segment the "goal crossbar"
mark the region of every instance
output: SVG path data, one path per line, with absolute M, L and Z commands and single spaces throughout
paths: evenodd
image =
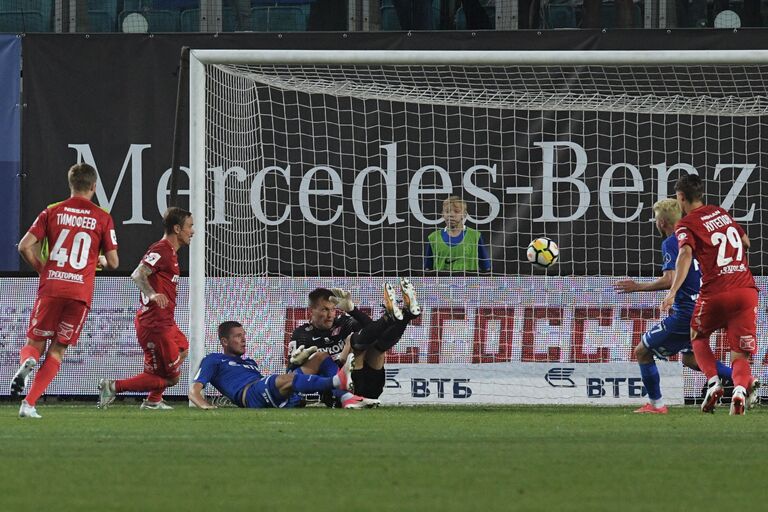
M 545 51 L 468 51 L 356 50 L 327 51 L 323 50 L 191 50 L 191 58 L 199 63 L 310 65 L 468 65 L 476 66 L 491 65 L 559 65 L 563 66 L 586 65 L 744 65 L 764 64 L 768 62 L 768 50 L 658 50 L 649 51 L 645 50 Z

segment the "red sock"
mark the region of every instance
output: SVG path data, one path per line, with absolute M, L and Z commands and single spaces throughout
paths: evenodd
M 32 357 L 39 362 L 41 358 L 41 354 L 39 350 L 35 347 L 31 345 L 27 344 L 21 348 L 20 353 L 20 364 L 30 357 Z
M 147 396 L 147 400 L 151 402 L 158 402 L 162 401 L 165 388 L 163 388 L 163 389 L 151 391 Z
M 165 388 L 167 384 L 166 379 L 158 376 L 146 373 L 142 373 L 130 378 L 115 381 L 115 389 L 117 393 L 128 391 L 152 391 Z
M 735 386 L 743 386 L 745 390 L 748 390 L 751 383 L 752 376 L 751 375 L 751 369 L 748 360 L 739 358 L 732 361 L 732 370 L 733 368 L 732 379 Z
M 696 361 L 701 371 L 705 374 L 708 379 L 717 375 L 716 359 L 710 347 L 708 338 L 700 337 L 692 340 L 692 345 Z
M 55 358 L 48 355 L 42 365 L 37 371 L 29 391 L 25 399 L 29 405 L 34 406 L 36 402 L 45 391 L 57 374 L 60 368 L 61 363 Z

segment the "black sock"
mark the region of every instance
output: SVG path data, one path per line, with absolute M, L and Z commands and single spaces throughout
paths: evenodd
M 388 315 L 385 315 L 380 318 L 372 322 L 357 332 L 352 334 L 351 343 L 352 348 L 356 350 L 365 350 L 378 339 L 386 330 L 392 326 L 392 321 Z
M 373 345 L 373 347 L 383 353 L 393 347 L 401 338 L 408 325 L 408 320 L 406 320 L 404 315 L 404 320 L 398 321 L 393 325 L 391 326 L 381 334 Z M 412 314 L 410 318 L 413 318 Z

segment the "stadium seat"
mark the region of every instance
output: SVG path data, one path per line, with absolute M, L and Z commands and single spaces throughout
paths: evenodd
M 0 33 L 4 32 L 13 33 L 40 32 L 50 31 L 50 27 L 46 27 L 42 14 L 38 12 L 23 11 L 9 12 L 4 12 L 0 11 Z
M 380 29 L 383 31 L 398 31 L 402 30 L 398 17 L 397 12 L 391 0 L 382 0 L 380 4 Z M 440 0 L 433 0 L 433 16 L 434 26 L 437 27 L 440 22 Z
M 613 1 L 604 0 L 601 5 L 600 12 L 600 17 L 601 27 L 606 28 L 611 28 L 615 27 L 616 6 Z M 637 28 L 642 28 L 644 23 L 643 13 L 639 3 L 633 3 L 633 26 Z
M 102 11 L 95 11 L 89 10 L 87 17 L 88 21 L 87 32 L 116 32 L 115 18 L 110 13 Z M 82 27 L 78 27 L 79 31 Z
M 190 9 L 182 11 L 181 16 L 180 15 L 181 29 L 182 32 L 198 32 L 200 24 L 199 23 L 199 19 L 200 13 L 199 9 Z
M 239 28 L 236 15 L 232 9 L 228 8 L 222 8 L 222 31 L 226 32 L 230 32 L 238 30 L 247 30 L 247 28 Z
M 200 4 L 200 0 L 139 0 L 149 3 L 149 7 L 154 10 L 174 10 L 181 11 L 194 8 L 199 8 Z
M 88 0 L 88 26 L 86 30 L 90 32 L 117 32 L 117 0 Z
M 271 32 L 302 31 L 306 30 L 308 19 L 306 12 L 298 5 L 271 5 L 273 6 L 254 7 L 251 12 L 251 27 L 253 31 Z
M 466 16 L 463 9 L 463 6 L 460 6 L 456 11 L 454 18 L 454 24 L 456 30 L 467 30 L 467 23 Z M 484 7 L 484 8 L 491 22 L 491 26 L 495 26 L 495 5 L 488 5 Z
M 269 31 L 306 31 L 308 19 L 301 7 L 297 6 L 287 6 L 276 6 L 270 9 L 269 18 Z
M 127 12 L 134 11 L 141 11 L 145 9 L 152 9 L 152 0 L 124 0 L 123 5 L 123 11 Z
M 578 24 L 575 6 L 571 0 L 567 0 L 563 1 L 559 0 L 550 1 L 542 4 L 542 13 L 541 18 L 542 28 L 548 29 L 569 28 L 578 28 Z
M 180 30 L 180 12 L 171 10 L 152 10 L 145 13 L 148 20 L 150 32 L 176 32 Z
M 387 2 L 382 2 L 380 10 L 380 26 L 382 31 L 397 31 L 401 30 L 399 20 L 394 6 Z
M 187 9 L 182 12 L 180 20 L 182 32 L 200 32 L 200 9 Z M 237 26 L 237 19 L 233 10 L 225 7 L 222 11 L 222 32 L 231 32 L 237 30 L 241 30 Z
M 53 4 L 54 0 L 27 0 L 23 1 L 15 0 L 0 0 L 0 32 L 48 32 L 53 30 Z

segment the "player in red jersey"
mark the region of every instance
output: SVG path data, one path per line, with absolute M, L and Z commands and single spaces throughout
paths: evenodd
M 676 266 L 678 270 L 672 285 L 662 304 L 662 310 L 666 311 L 673 304 L 675 295 L 686 276 L 694 254 L 702 269 L 702 283 L 691 321 L 691 340 L 697 364 L 708 378 L 707 390 L 702 407 L 702 412 L 712 412 L 724 392 L 716 369 L 716 360 L 709 343 L 710 334 L 719 329 L 726 328 L 731 354 L 734 388 L 730 411 L 733 416 L 743 414 L 746 406 L 755 400 L 758 381 L 751 376 L 749 357 L 756 352 L 756 311 L 758 303 L 758 291 L 747 261 L 747 250 L 750 246 L 750 240 L 741 226 L 721 207 L 703 204 L 703 182 L 698 175 L 687 175 L 680 178 L 675 187 L 677 199 L 685 215 L 678 223 L 675 231 L 680 249 Z
M 92 299 L 96 269 L 98 265 L 108 269 L 116 269 L 119 263 L 116 237 L 112 217 L 91 201 L 97 187 L 97 172 L 92 166 L 82 163 L 70 167 L 68 174 L 71 198 L 44 209 L 18 244 L 18 249 L 23 259 L 35 269 L 40 276 L 37 298 L 31 315 L 26 344 L 20 351 L 20 365 L 11 382 L 11 394 L 15 396 L 23 391 L 32 370 L 40 360 L 47 343 L 50 339 L 45 359 L 36 374 L 26 398 L 21 402 L 19 417 L 41 418 L 35 407 L 36 402 L 57 374 L 67 347 L 76 344 L 89 310 Z M 51 247 L 48 259 L 44 262 L 40 259 L 41 245 L 46 239 Z
M 164 214 L 163 221 L 165 232 L 164 237 L 150 247 L 131 276 L 141 293 L 141 305 L 136 314 L 135 323 L 138 340 L 145 354 L 144 372 L 127 379 L 115 380 L 101 379 L 98 385 L 100 392 L 99 407 L 105 408 L 114 401 L 116 393 L 127 391 L 149 391 L 149 396 L 141 404 L 141 409 L 172 409 L 161 399 L 165 389 L 178 383 L 181 365 L 187 357 L 189 344 L 186 337 L 177 326 L 174 317 L 177 293 L 177 284 L 180 273 L 177 256 L 177 252 L 181 247 L 188 246 L 194 233 L 192 216 L 190 212 L 177 207 L 171 207 Z

